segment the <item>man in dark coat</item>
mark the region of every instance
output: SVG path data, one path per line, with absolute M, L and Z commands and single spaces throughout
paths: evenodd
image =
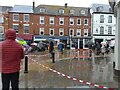
M 51 54 L 54 49 L 54 44 L 52 40 L 50 43 L 50 47 L 49 51 Z

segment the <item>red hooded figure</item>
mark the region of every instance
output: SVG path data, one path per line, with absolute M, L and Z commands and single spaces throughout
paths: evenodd
M 25 58 L 24 57 L 24 51 L 22 47 L 19 43 L 15 41 L 16 37 L 16 31 L 12 29 L 8 29 L 5 34 L 5 40 L 1 42 L 0 43 L 0 55 L 1 53 L 0 58 L 0 62 L 1 66 L 0 64 L 2 79 L 2 87 L 3 85 L 2 89 L 4 90 L 4 88 L 9 88 L 9 83 L 7 83 L 11 81 L 12 87 L 12 88 L 16 88 L 16 90 L 17 90 L 18 86 L 17 84 L 18 84 L 19 75 L 20 65 L 21 59 Z M 13 77 L 11 76 L 15 77 L 17 77 L 13 79 L 15 80 L 10 79 Z M 13 82 L 16 81 L 15 83 Z M 14 76 L 15 75 L 17 76 Z

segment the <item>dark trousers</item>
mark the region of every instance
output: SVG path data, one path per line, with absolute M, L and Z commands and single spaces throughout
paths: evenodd
M 2 90 L 9 90 L 10 86 L 10 81 L 11 83 L 12 90 L 20 90 L 18 89 L 19 87 L 19 83 L 18 85 L 19 81 L 19 70 L 18 72 L 6 74 L 7 73 L 1 73 L 2 83 Z

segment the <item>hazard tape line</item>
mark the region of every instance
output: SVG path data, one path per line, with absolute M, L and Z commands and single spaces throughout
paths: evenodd
M 80 56 L 78 57 L 71 57 L 63 58 L 59 58 L 59 61 L 68 60 L 80 58 L 91 58 L 88 56 Z M 58 61 L 58 60 L 57 59 L 57 61 Z
M 33 59 L 29 57 L 27 57 L 37 64 L 43 67 L 44 68 L 48 69 L 48 70 L 53 72 L 57 74 L 67 78 L 68 79 L 72 79 L 70 80 L 76 81 L 80 83 L 82 83 L 86 85 L 88 85 L 99 88 L 104 89 L 111 90 L 115 90 L 113 88 L 109 88 L 102 85 L 94 84 L 86 81 L 80 80 L 76 78 L 70 76 L 60 72 L 48 67 L 39 63 Z
M 41 57 L 46 56 L 51 54 L 46 54 L 44 55 L 27 55 L 30 56 L 34 56 Z

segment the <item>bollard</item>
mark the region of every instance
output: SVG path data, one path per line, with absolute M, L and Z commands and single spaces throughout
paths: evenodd
M 53 50 L 51 54 L 52 54 L 52 63 L 55 63 L 55 52 Z
M 25 55 L 25 59 L 24 68 L 24 73 L 28 73 L 28 55 Z
M 113 61 L 113 68 L 115 68 L 115 61 Z

